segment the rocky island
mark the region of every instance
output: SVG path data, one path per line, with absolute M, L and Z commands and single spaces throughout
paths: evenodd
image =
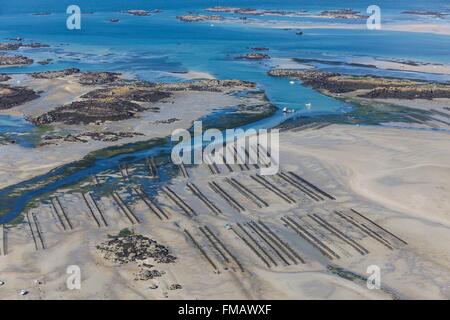
M 19 56 L 0 56 L 0 67 L 5 66 L 18 66 L 29 65 L 33 63 L 33 59 L 23 56 Z
M 124 13 L 129 14 L 135 16 L 149 16 L 152 14 L 156 13 L 160 13 L 162 11 L 158 9 L 150 10 L 146 10 L 136 9 L 134 10 L 129 10 L 121 11 L 121 13 Z
M 326 18 L 341 19 L 366 19 L 369 17 L 366 15 L 364 15 L 359 12 L 352 9 L 338 9 L 336 10 L 327 10 L 320 12 L 319 16 L 322 17 Z
M 269 71 L 268 75 L 279 77 L 286 77 L 301 80 L 303 84 L 307 85 L 321 92 L 329 95 L 350 96 L 357 98 L 384 99 L 406 99 L 410 100 L 417 99 L 427 99 L 450 98 L 450 84 L 413 80 L 379 77 L 370 75 L 362 76 L 346 75 L 342 74 L 317 71 L 293 69 L 276 69 Z

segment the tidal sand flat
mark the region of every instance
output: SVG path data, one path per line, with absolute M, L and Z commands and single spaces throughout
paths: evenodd
M 447 299 L 450 255 L 444 253 L 449 239 L 449 208 L 445 198 L 449 185 L 448 172 L 449 142 L 447 133 L 409 131 L 407 136 L 401 133 L 404 129 L 331 125 L 324 128 L 284 131 L 281 136 L 281 171 L 275 176 L 259 176 L 257 167 L 247 168 L 236 165 L 217 165 L 213 171 L 206 165 L 183 167 L 176 177 L 154 194 L 137 183 L 143 177 L 142 164 L 128 165 L 122 183 L 111 193 L 101 192 L 104 179 L 90 192 L 64 189 L 28 212 L 22 225 L 7 230 L 8 255 L 3 257 L 2 276 L 10 285 L 3 291 L 4 297 L 15 298 L 17 289 L 29 285 L 31 299 L 115 299 L 216 299 L 421 299 Z M 64 268 L 74 262 L 88 273 L 82 291 L 68 290 L 59 284 L 66 276 Z M 381 290 L 366 290 L 366 267 L 375 264 L 387 269 Z M 146 173 L 150 177 L 161 168 L 157 165 Z M 37 279 L 35 288 L 28 284 Z

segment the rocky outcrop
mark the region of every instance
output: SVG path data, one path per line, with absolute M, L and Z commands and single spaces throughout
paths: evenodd
M 96 246 L 96 248 L 105 260 L 107 260 L 119 264 L 137 263 L 137 270 L 134 274 L 134 281 L 145 281 L 160 277 L 166 272 L 155 269 L 155 264 L 175 263 L 177 258 L 170 254 L 169 250 L 164 246 L 149 238 L 141 235 L 137 235 L 131 232 L 131 235 L 113 237 L 113 239 Z M 179 284 L 176 289 L 182 289 Z M 152 287 L 154 290 L 158 286 Z
M 23 56 L 0 56 L 0 66 L 15 66 L 28 65 L 33 63 L 33 60 L 27 57 Z
M 252 89 L 256 87 L 255 83 L 237 80 L 222 80 L 210 79 L 178 83 L 152 83 L 148 82 L 118 79 L 119 74 L 105 73 L 88 73 L 90 81 L 87 83 L 104 83 L 105 78 L 97 79 L 100 74 L 109 77 L 107 81 L 118 81 L 113 83 L 107 83 L 108 87 L 93 90 L 81 96 L 82 100 L 73 102 L 50 111 L 31 120 L 34 124 L 38 125 L 49 124 L 55 122 L 61 122 L 67 124 L 97 123 L 97 122 L 125 120 L 134 117 L 140 112 L 146 111 L 159 112 L 159 107 L 155 103 L 164 101 L 172 96 L 174 92 L 183 91 L 199 91 L 231 93 L 237 91 Z M 62 74 L 46 73 L 41 73 L 36 77 L 52 77 L 59 76 Z M 86 73 L 80 74 L 80 79 L 86 78 Z M 173 119 L 169 121 L 175 121 L 178 119 Z
M 191 22 L 210 21 L 219 21 L 224 20 L 224 17 L 217 15 L 184 15 L 182 16 L 177 16 L 176 18 L 181 21 L 186 22 Z
M 64 106 L 59 107 L 40 116 L 31 120 L 34 124 L 39 125 L 49 124 L 55 122 L 60 122 L 71 125 L 71 124 L 92 123 L 99 121 L 114 121 L 123 120 L 134 117 L 136 113 L 146 110 L 145 108 L 135 103 L 118 99 L 114 99 L 110 101 L 92 100 L 76 101 Z
M 33 42 L 28 44 L 24 44 L 20 45 L 23 47 L 36 48 L 47 48 L 50 46 L 48 45 L 43 43 L 37 42 Z
M 328 10 L 322 11 L 319 15 L 322 17 L 340 19 L 367 19 L 368 17 L 367 15 L 363 15 L 359 12 L 352 9 L 339 9 L 335 10 Z
M 83 132 L 85 133 L 75 135 L 69 134 L 65 136 L 57 135 L 51 135 L 43 137 L 44 142 L 40 144 L 42 145 L 57 144 L 61 142 L 88 142 L 89 139 L 97 141 L 112 142 L 120 140 L 126 138 L 131 138 L 137 136 L 141 136 L 144 134 L 137 132 L 117 132 L 105 131 L 103 132 Z
M 445 18 L 450 15 L 450 13 L 447 13 L 435 11 L 431 11 L 413 10 L 406 10 L 401 12 L 402 14 L 406 14 L 423 16 L 427 16 L 437 18 Z
M 204 10 L 211 12 L 216 12 L 231 13 L 245 15 L 270 15 L 275 16 L 296 15 L 300 12 L 281 10 L 264 10 L 252 8 L 248 8 L 228 7 L 217 6 L 215 7 L 211 7 Z
M 4 82 L 9 80 L 12 78 L 8 75 L 4 74 L 0 74 L 0 82 Z
M 14 42 L 1 42 L 0 45 L 0 51 L 13 51 L 18 49 L 22 47 L 35 48 L 42 48 L 49 47 L 49 45 L 37 42 L 27 43 L 22 43 L 20 38 L 16 38 L 18 39 L 9 39 Z
M 158 9 L 153 9 L 155 10 L 129 10 L 121 11 L 121 13 L 124 13 L 129 14 L 135 16 L 148 16 L 152 14 L 159 13 L 162 11 Z
M 270 56 L 266 54 L 258 53 L 249 53 L 247 54 L 241 55 L 237 57 L 237 59 L 252 60 L 261 60 L 270 59 Z
M 79 83 L 83 85 L 99 85 L 112 83 L 118 80 L 120 75 L 120 73 L 108 72 L 86 72 L 81 75 L 79 79 Z
M 35 99 L 40 96 L 34 91 L 30 89 L 22 87 L 15 87 L 4 85 L 0 85 L 0 110 L 7 109 L 20 105 L 24 103 Z
M 31 77 L 39 79 L 50 79 L 61 78 L 70 75 L 76 74 L 80 72 L 81 71 L 77 68 L 67 68 L 69 69 L 65 69 L 57 71 L 49 71 L 33 73 L 32 72 Z
M 326 94 L 340 94 L 353 93 L 354 97 L 374 99 L 422 99 L 445 98 L 450 98 L 450 84 L 446 83 L 441 83 L 392 78 L 384 78 L 370 75 L 362 76 L 345 75 L 337 73 L 332 73 L 316 71 L 295 69 L 273 69 L 268 74 L 272 76 L 293 78 L 301 80 L 303 84 L 311 87 Z
M 19 42 L 2 42 L 4 43 L 0 43 L 0 51 L 9 51 L 16 50 L 20 48 L 22 44 Z
M 150 90 L 146 88 L 142 88 L 130 86 L 121 86 L 119 87 L 111 88 L 94 90 L 82 96 L 83 99 L 112 99 L 110 98 L 120 99 L 125 101 L 148 102 L 154 103 L 171 96 L 171 93 L 163 91 L 155 90 Z
M 151 259 L 157 263 L 174 263 L 177 258 L 171 254 L 167 248 L 156 241 L 142 235 L 134 234 L 120 237 L 115 237 L 112 239 L 97 245 L 96 248 L 102 256 L 105 259 L 115 263 L 122 264 L 133 262 L 137 262 Z

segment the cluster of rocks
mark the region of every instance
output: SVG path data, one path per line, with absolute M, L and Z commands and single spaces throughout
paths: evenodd
M 450 98 L 450 86 L 445 86 L 427 85 L 429 86 L 417 87 L 399 87 L 377 88 L 366 93 L 357 96 L 364 98 L 379 99 L 406 99 L 410 100 L 417 99 L 424 99 L 431 100 L 435 98 Z
M 48 45 L 43 43 L 37 42 L 31 42 L 33 43 L 25 44 L 21 44 L 22 47 L 37 48 L 47 48 L 50 46 Z
M 103 258 L 109 261 L 120 264 L 124 264 L 132 262 L 140 262 L 149 261 L 146 259 L 151 259 L 157 263 L 174 263 L 177 258 L 171 254 L 167 248 L 156 241 L 142 235 L 136 234 L 131 234 L 131 235 L 116 237 L 100 244 L 95 247 L 99 251 Z
M 12 78 L 8 75 L 4 74 L 0 74 L 0 82 L 4 82 L 9 80 Z
M 233 13 L 235 14 L 258 15 L 271 15 L 276 16 L 295 15 L 299 13 L 294 11 L 276 10 L 263 10 L 252 8 L 247 8 L 229 7 L 215 6 L 217 7 L 212 7 L 205 9 L 206 11 L 213 12 Z
M 266 47 L 252 47 L 249 49 L 256 51 L 267 51 L 270 49 Z
M 4 43 L 0 43 L 0 51 L 10 51 L 19 49 L 21 47 L 21 43 L 17 42 L 6 42 Z
M 94 123 L 98 121 L 115 121 L 124 120 L 133 117 L 137 113 L 147 109 L 135 103 L 118 99 L 114 99 L 110 101 L 92 100 L 75 101 L 69 104 L 57 108 L 44 114 L 30 120 L 36 125 L 40 125 L 49 124 L 55 122 L 60 122 L 71 125 L 83 123 Z
M 15 144 L 16 142 L 17 141 L 7 138 L 9 137 L 0 136 L 0 145 L 2 145 Z
M 14 66 L 29 65 L 33 63 L 33 59 L 23 56 L 19 56 L 21 55 L 17 56 L 0 56 L 0 66 Z
M 129 14 L 135 16 L 148 16 L 152 14 L 159 13 L 162 11 L 158 9 L 154 9 L 152 10 L 129 10 L 121 11 L 121 13 L 124 13 Z
M 237 57 L 237 59 L 254 60 L 261 60 L 270 59 L 270 56 L 266 54 L 258 53 L 250 53 L 242 55 L 241 55 Z
M 219 21 L 224 20 L 224 17 L 217 15 L 184 15 L 182 16 L 177 16 L 176 18 L 181 21 L 186 22 L 192 22 L 211 21 Z
M 444 18 L 450 15 L 450 13 L 444 13 L 436 11 L 431 11 L 413 10 L 406 10 L 401 12 L 403 14 L 417 15 L 424 16 L 428 16 L 436 18 Z
M 27 43 L 23 43 L 20 41 L 16 41 L 16 39 L 12 39 L 15 41 L 11 42 L 4 42 L 0 43 L 0 51 L 13 51 L 18 49 L 22 47 L 35 48 L 42 48 L 49 47 L 49 45 L 37 42 Z
M 369 75 L 364 76 L 344 75 L 337 73 L 322 72 L 313 70 L 287 69 L 272 69 L 268 74 L 272 76 L 293 78 L 301 80 L 303 84 L 310 86 L 315 89 L 325 93 L 337 94 L 354 92 L 358 91 L 356 97 L 375 99 L 422 99 L 445 98 L 450 98 L 450 84 L 446 83 L 437 83 L 403 79 L 389 78 L 385 78 Z
M 219 92 L 225 92 L 231 89 L 254 89 L 256 86 L 256 84 L 252 82 L 239 80 L 227 80 L 207 79 L 194 81 L 178 83 L 156 83 L 151 85 L 156 89 L 170 91 L 196 91 Z
M 165 120 L 158 120 L 153 122 L 159 124 L 161 123 L 162 124 L 168 124 L 179 121 L 181 120 L 177 118 L 170 118 Z
M 79 83 L 83 85 L 100 85 L 105 84 L 112 83 L 118 80 L 120 75 L 122 75 L 120 73 L 108 72 L 84 72 L 86 73 L 82 73 L 79 79 Z
M 356 11 L 352 9 L 338 9 L 336 10 L 328 10 L 322 11 L 319 15 L 322 17 L 340 19 L 367 19 L 368 17 L 367 15 L 363 15 L 358 11 Z
M 137 281 L 144 281 L 153 279 L 157 277 L 161 277 L 166 272 L 155 269 L 154 270 L 154 265 L 151 264 L 147 262 L 141 262 L 143 263 L 138 263 L 138 271 L 133 275 L 135 276 L 134 280 Z
M 0 85 L 0 110 L 9 109 L 16 106 L 21 104 L 35 99 L 40 96 L 34 91 L 23 87 L 14 87 L 6 85 Z
M 182 289 L 182 286 L 179 284 L 172 284 L 169 286 L 169 290 L 177 290 Z
M 131 138 L 137 136 L 141 136 L 144 134 L 137 132 L 117 132 L 105 131 L 103 132 L 86 132 L 79 134 L 75 135 L 69 134 L 64 136 L 60 135 L 49 135 L 43 137 L 44 142 L 41 143 L 40 146 L 57 144 L 59 142 L 80 142 L 85 143 L 89 141 L 86 139 L 96 140 L 94 141 L 112 142 L 120 140 L 126 138 Z
M 67 68 L 69 69 L 65 69 L 56 71 L 50 71 L 31 73 L 31 77 L 39 79 L 52 79 L 59 78 L 78 73 L 80 72 L 80 69 L 76 68 Z
M 48 58 L 50 59 L 46 59 L 38 61 L 37 62 L 38 64 L 43 65 L 47 65 L 52 61 L 54 60 L 52 59 Z
M 149 102 L 154 103 L 170 97 L 171 93 L 163 91 L 158 90 L 154 90 L 147 88 L 143 88 L 132 86 L 119 86 L 110 88 L 94 90 L 83 95 L 81 98 L 86 99 L 120 99 L 126 101 Z
M 61 106 L 30 120 L 34 124 L 41 125 L 59 122 L 71 125 L 81 124 L 98 123 L 106 121 L 117 121 L 129 119 L 144 111 L 159 112 L 159 107 L 156 103 L 165 101 L 179 91 L 199 91 L 231 93 L 256 88 L 255 83 L 237 80 L 224 80 L 208 79 L 178 83 L 155 83 L 142 81 L 121 79 L 119 73 L 105 72 L 92 72 L 80 73 L 80 69 L 72 68 L 59 71 L 40 72 L 31 75 L 35 78 L 51 79 L 79 73 L 78 82 L 85 85 L 105 85 L 104 87 L 95 89 L 81 96 L 80 100 Z M 165 121 L 165 123 L 171 123 L 180 119 L 173 118 Z M 108 137 L 110 142 L 121 137 Z

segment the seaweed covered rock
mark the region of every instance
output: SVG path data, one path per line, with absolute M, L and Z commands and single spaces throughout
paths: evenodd
M 59 78 L 79 73 L 81 69 L 75 68 L 69 68 L 65 69 L 56 71 L 49 71 L 33 73 L 32 72 L 31 77 L 39 79 L 50 79 Z
M 34 124 L 39 125 L 48 124 L 54 122 L 61 122 L 67 124 L 94 123 L 98 121 L 116 121 L 131 118 L 138 112 L 144 111 L 145 108 L 135 103 L 127 101 L 119 100 L 104 101 L 100 100 L 87 100 L 83 101 L 76 101 L 64 106 L 59 107 L 38 117 L 31 120 Z

